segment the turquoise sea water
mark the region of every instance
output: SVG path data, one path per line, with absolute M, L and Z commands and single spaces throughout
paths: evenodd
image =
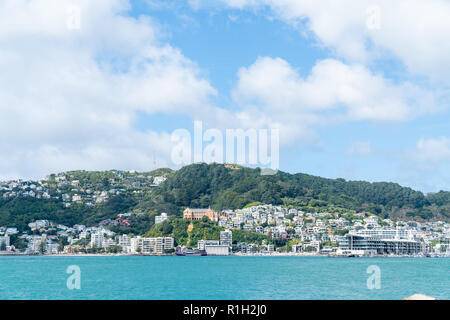
M 450 299 L 450 258 L 337 258 L 315 257 L 157 257 L 141 256 L 129 257 L 125 256 L 77 257 L 26 257 L 2 256 L 0 260 L 0 299 L 186 299 L 190 300 L 205 299 L 355 299 L 401 299 L 416 293 L 423 293 L 441 299 Z M 66 283 L 69 276 L 66 272 L 67 266 L 78 265 L 81 271 L 81 290 L 69 290 Z M 378 266 L 381 273 L 381 288 L 369 290 L 367 286 L 368 273 L 367 268 L 372 265 Z

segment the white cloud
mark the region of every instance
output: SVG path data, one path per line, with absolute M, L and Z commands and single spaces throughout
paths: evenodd
M 435 99 L 434 95 L 407 82 L 400 84 L 395 84 L 372 72 L 360 64 L 348 65 L 333 59 L 328 59 L 320 61 L 315 65 L 309 75 L 301 75 L 299 71 L 294 69 L 285 61 L 279 58 L 261 57 L 252 65 L 247 68 L 240 69 L 238 76 L 238 83 L 233 93 L 234 101 L 244 110 L 238 115 L 244 123 L 256 125 L 277 126 L 281 129 L 282 142 L 291 143 L 299 139 L 307 140 L 316 138 L 310 127 L 341 121 L 358 121 L 395 122 L 408 120 L 420 115 L 434 111 Z
M 365 156 L 370 155 L 372 152 L 372 147 L 370 142 L 356 141 L 357 142 L 353 142 L 347 150 L 350 155 L 354 155 Z
M 403 121 L 434 110 L 436 96 L 408 82 L 398 84 L 390 82 L 357 62 L 344 63 L 333 59 L 319 61 L 309 74 L 302 74 L 280 58 L 260 58 L 252 65 L 238 71 L 238 82 L 232 96 L 238 111 L 233 112 L 213 106 L 211 100 L 217 93 L 195 63 L 184 56 L 181 51 L 165 43 L 159 36 L 158 24 L 148 17 L 131 18 L 125 15 L 130 6 L 127 0 L 81 0 L 76 2 L 80 9 L 80 29 L 71 30 L 67 27 L 72 1 L 33 0 L 5 0 L 0 3 L 0 133 L 3 138 L 0 142 L 0 178 L 35 177 L 51 172 L 72 169 L 152 169 L 154 156 L 160 166 L 170 166 L 170 137 L 168 133 L 141 132 L 134 128 L 138 112 L 180 114 L 204 121 L 206 126 L 223 129 L 232 127 L 251 128 L 280 127 L 282 145 L 300 141 L 312 145 L 320 143 L 314 130 L 317 126 L 340 121 Z M 326 16 L 316 21 L 313 2 L 308 6 L 312 13 L 301 13 L 303 7 L 287 10 L 295 3 L 284 0 L 272 5 L 284 20 L 308 18 L 319 38 L 327 45 L 335 43 L 351 51 L 353 40 L 344 41 L 348 35 L 347 28 L 338 24 L 334 30 L 325 29 Z M 235 0 L 231 5 L 241 7 L 251 4 L 248 0 Z M 367 47 L 352 51 L 362 58 L 367 54 Z
M 315 37 L 318 43 L 334 50 L 336 54 L 350 62 L 367 62 L 374 59 L 392 57 L 400 59 L 412 74 L 426 76 L 433 80 L 444 81 L 448 84 L 448 74 L 450 70 L 450 43 L 447 38 L 450 33 L 450 2 L 445 0 L 400 0 L 396 1 L 380 0 L 344 0 L 340 1 L 328 0 L 323 1 L 301 0 L 220 0 L 215 3 L 221 3 L 235 9 L 258 8 L 269 7 L 277 17 Z M 195 2 L 197 7 L 207 2 L 198 0 Z
M 58 170 L 81 168 L 86 169 L 102 169 L 117 168 L 152 169 L 154 154 L 160 166 L 167 165 L 166 159 L 170 159 L 170 136 L 164 133 L 140 132 L 133 127 L 139 110 L 151 114 L 157 112 L 184 114 L 195 117 L 205 113 L 214 113 L 215 108 L 210 105 L 210 98 L 217 93 L 202 75 L 198 67 L 178 50 L 162 42 L 158 37 L 158 26 L 147 17 L 133 18 L 123 15 L 129 8 L 128 1 L 116 0 L 77 1 L 81 13 L 80 30 L 67 28 L 68 10 L 74 3 L 67 0 L 11 1 L 0 2 L 0 120 L 1 150 L 0 177 L 34 177 Z
M 414 153 L 414 160 L 419 162 L 423 164 L 434 165 L 440 162 L 445 161 L 450 161 L 450 138 L 446 137 L 441 137 L 437 138 L 430 138 L 428 139 L 422 138 L 418 141 L 416 150 Z
M 450 137 L 440 136 L 442 137 L 422 138 L 418 140 L 415 148 L 399 152 L 395 159 L 399 161 L 397 173 L 401 182 L 413 187 L 428 192 L 436 192 L 440 190 L 449 190 L 450 168 Z

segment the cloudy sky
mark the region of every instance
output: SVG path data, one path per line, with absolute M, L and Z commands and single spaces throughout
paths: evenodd
M 173 131 L 182 127 L 192 132 L 194 120 L 201 120 L 205 128 L 224 130 L 228 128 L 278 128 L 280 132 L 280 169 L 289 172 L 301 172 L 333 178 L 376 181 L 392 181 L 427 192 L 450 190 L 450 40 L 450 2 L 445 0 L 357 0 L 308 0 L 95 0 L 0 0 L 0 179 L 23 178 L 38 178 L 50 173 L 75 169 L 98 170 L 109 169 L 150 170 L 156 167 L 176 167 L 171 159 Z

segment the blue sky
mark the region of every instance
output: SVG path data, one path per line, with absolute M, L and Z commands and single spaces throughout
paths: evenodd
M 292 173 L 301 172 L 327 177 L 374 181 L 392 181 L 427 192 L 450 190 L 450 143 L 448 102 L 450 61 L 450 47 L 447 40 L 450 24 L 443 19 L 450 10 L 450 4 L 436 0 L 407 2 L 410 10 L 406 14 L 401 3 L 392 4 L 387 1 L 344 1 L 339 4 L 327 0 L 320 4 L 308 1 L 198 0 L 161 1 L 157 0 L 62 1 L 57 6 L 46 0 L 37 4 L 22 2 L 0 9 L 4 32 L 0 33 L 0 54 L 1 114 L 5 133 L 17 132 L 2 143 L 2 150 L 10 150 L 0 157 L 0 178 L 37 177 L 53 172 L 75 169 L 101 170 L 114 168 L 128 170 L 151 170 L 156 157 L 157 166 L 177 167 L 171 161 L 171 132 L 180 128 L 192 131 L 194 120 L 202 120 L 206 128 L 280 128 L 280 169 Z M 66 9 L 74 4 L 82 14 L 72 27 L 67 23 L 73 12 Z M 19 61 L 27 61 L 26 68 Z
M 318 60 L 337 57 L 330 49 L 321 45 L 314 39 L 304 36 L 295 28 L 278 19 L 267 19 L 269 13 L 264 9 L 258 12 L 246 11 L 231 8 L 211 9 L 193 9 L 189 4 L 164 6 L 144 4 L 140 1 L 133 1 L 133 16 L 148 15 L 153 17 L 166 33 L 168 42 L 181 49 L 184 55 L 198 64 L 219 93 L 217 103 L 224 108 L 233 108 L 233 102 L 230 96 L 237 80 L 237 71 L 243 66 L 250 66 L 259 56 L 280 57 L 302 73 L 309 74 Z M 420 176 L 423 181 L 414 181 L 402 172 L 402 163 L 398 163 L 397 153 L 414 149 L 419 139 L 423 137 L 430 138 L 448 135 L 449 114 L 445 112 L 435 116 L 428 116 L 403 123 L 378 123 L 362 122 L 347 124 L 341 124 L 320 128 L 318 132 L 323 144 L 317 148 L 305 147 L 300 144 L 291 149 L 283 150 L 280 159 L 281 169 L 291 172 L 304 172 L 327 177 L 343 177 L 348 179 L 376 181 L 393 181 L 432 191 L 438 190 L 429 181 L 426 174 Z M 390 55 L 371 65 L 371 70 L 382 73 L 387 78 L 393 81 L 407 81 L 409 77 L 402 62 Z M 158 115 L 142 118 L 138 125 L 143 128 L 157 128 L 161 130 L 167 126 L 173 129 L 192 126 L 188 117 L 169 117 Z M 369 142 L 372 150 L 369 154 L 360 154 L 349 152 L 351 144 L 360 141 Z

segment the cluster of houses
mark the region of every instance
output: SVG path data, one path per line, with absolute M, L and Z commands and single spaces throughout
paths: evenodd
M 152 188 L 159 186 L 166 178 L 162 176 L 153 176 L 141 174 L 135 174 L 132 171 L 128 176 L 121 171 L 113 171 L 114 178 L 109 178 L 107 187 L 101 183 L 94 184 L 78 180 L 75 175 L 68 173 L 62 173 L 55 175 L 51 175 L 37 181 L 14 180 L 10 181 L 0 182 L 0 192 L 5 199 L 13 197 L 28 197 L 40 199 L 57 199 L 63 202 L 65 207 L 70 207 L 72 203 L 82 203 L 87 206 L 92 206 L 104 202 L 112 195 L 117 195 L 125 192 L 142 193 Z
M 0 226 L 0 252 L 35 254 L 120 252 L 126 254 L 166 254 L 185 251 L 186 249 L 203 251 L 210 255 L 249 254 L 275 254 L 281 249 L 292 254 L 364 255 L 450 255 L 450 224 L 442 221 L 427 222 L 403 221 L 394 221 L 366 213 L 346 212 L 321 212 L 307 213 L 296 209 L 270 205 L 257 205 L 237 210 L 224 210 L 218 213 L 211 209 L 186 209 L 183 214 L 184 219 L 192 221 L 202 220 L 206 217 L 225 229 L 220 234 L 220 239 L 203 239 L 194 244 L 194 248 L 175 247 L 174 239 L 170 237 L 160 237 L 152 238 L 122 234 L 117 234 L 110 229 L 111 225 L 126 223 L 131 215 L 141 215 L 145 213 L 127 213 L 119 214 L 117 220 L 108 219 L 95 226 L 75 225 L 70 227 L 45 220 L 36 220 L 28 224 L 29 230 L 20 233 L 14 226 Z M 233 242 L 232 230 L 241 230 L 268 236 L 259 243 Z M 163 212 L 155 217 L 155 223 L 161 223 L 168 219 L 169 215 Z M 24 247 L 14 248 L 12 238 L 20 239 Z M 277 242 L 288 245 L 277 248 Z
M 101 252 L 121 252 L 127 254 L 162 254 L 174 251 L 174 239 L 171 237 L 163 237 L 149 238 L 138 236 L 131 236 L 124 234 L 118 235 L 109 229 L 102 226 L 96 227 L 87 227 L 83 225 L 76 225 L 69 227 L 62 225 L 55 225 L 51 222 L 47 220 L 37 220 L 28 224 L 33 234 L 24 233 L 17 236 L 26 242 L 28 246 L 21 252 L 25 254 L 52 254 L 65 253 L 92 252 L 96 253 Z M 8 228 L 0 227 L 0 245 L 3 244 L 3 248 L 0 252 L 11 253 L 17 251 L 10 241 L 10 237 L 19 233 L 16 228 Z M 113 247 L 120 250 L 110 251 Z M 66 242 L 60 242 L 64 238 Z M 86 250 L 87 249 L 96 249 L 94 250 Z
M 322 212 L 308 213 L 295 209 L 281 206 L 265 205 L 258 205 L 238 210 L 224 210 L 220 212 L 215 212 L 210 209 L 185 209 L 183 216 L 185 220 L 200 220 L 205 216 L 213 221 L 217 221 L 218 225 L 231 230 L 238 229 L 266 235 L 271 239 L 283 239 L 289 242 L 292 253 L 326 254 L 335 255 L 419 255 L 427 254 L 448 255 L 450 251 L 450 224 L 441 221 L 431 222 L 399 221 L 395 222 L 389 219 L 382 219 L 374 215 L 362 212 L 358 213 L 353 212 L 339 213 Z M 237 250 L 242 253 L 258 253 L 271 251 L 263 243 L 263 247 L 250 243 L 238 243 Z

